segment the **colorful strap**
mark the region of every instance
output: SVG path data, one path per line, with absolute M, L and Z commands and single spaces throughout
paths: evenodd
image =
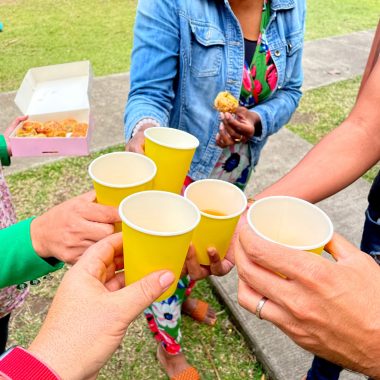
M 9 349 L 0 358 L 0 376 L 8 380 L 59 380 L 61 379 L 55 372 L 22 347 L 17 346 Z

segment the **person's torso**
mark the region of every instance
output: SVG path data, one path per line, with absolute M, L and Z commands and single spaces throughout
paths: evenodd
M 197 137 L 201 143 L 194 157 L 190 173 L 193 179 L 207 178 L 220 155 L 221 149 L 215 145 L 215 138 L 219 125 L 219 114 L 213 107 L 215 97 L 221 91 L 228 91 L 238 99 L 240 95 L 244 63 L 244 40 L 240 26 L 229 5 L 227 0 L 176 0 L 177 7 L 180 39 L 178 70 L 176 76 L 174 89 L 175 93 L 174 105 L 170 115 L 169 126 L 190 132 Z M 295 53 L 301 49 L 303 44 L 303 24 L 304 2 L 300 0 L 273 0 L 271 4 L 271 15 L 267 30 L 267 41 L 278 74 L 278 78 L 275 90 L 284 86 L 291 77 L 298 74 L 294 72 Z M 257 163 L 258 155 L 265 141 L 261 141 L 254 149 L 253 164 Z M 162 73 L 166 73 L 167 68 L 161 67 Z

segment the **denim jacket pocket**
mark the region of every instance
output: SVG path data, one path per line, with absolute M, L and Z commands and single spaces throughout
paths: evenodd
M 190 66 L 192 75 L 196 77 L 202 77 L 215 76 L 219 73 L 222 62 L 223 54 L 223 47 L 226 43 L 225 37 L 221 30 L 214 26 L 202 22 L 190 21 L 191 35 L 191 43 Z
M 286 61 L 285 78 L 285 82 L 289 82 L 293 76 L 293 71 L 297 63 L 298 55 L 302 52 L 303 42 L 303 35 L 302 31 L 293 33 L 286 37 L 286 54 L 287 58 Z

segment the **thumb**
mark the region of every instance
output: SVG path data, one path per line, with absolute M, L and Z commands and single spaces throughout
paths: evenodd
M 331 241 L 325 246 L 325 250 L 333 256 L 335 260 L 340 261 L 338 260 L 347 259 L 362 252 L 356 247 L 339 234 L 335 233 Z
M 128 324 L 137 317 L 144 309 L 150 305 L 160 296 L 165 292 L 174 281 L 175 277 L 172 272 L 164 270 L 165 271 L 158 271 L 150 274 L 138 281 L 112 294 L 116 299 L 117 305 L 122 305 L 125 316 L 128 320 Z

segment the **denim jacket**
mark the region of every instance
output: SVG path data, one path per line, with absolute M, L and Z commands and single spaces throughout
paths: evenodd
M 131 87 L 125 112 L 125 136 L 128 141 L 134 128 L 139 121 L 145 118 L 154 118 L 160 125 L 184 130 L 194 135 L 200 140 L 200 144 L 194 156 L 189 175 L 193 180 L 208 178 L 222 151 L 215 143 L 220 121 L 218 112 L 213 108 L 213 100 L 220 91 L 228 91 L 239 99 L 244 61 L 244 42 L 241 27 L 227 0 L 139 0 L 134 32 L 134 43 L 130 76 L 131 80 Z M 298 105 L 301 95 L 303 76 L 301 64 L 303 47 L 305 10 L 305 0 L 270 0 L 271 16 L 267 31 L 267 40 L 278 74 L 277 88 L 270 97 L 250 110 L 260 116 L 262 124 L 262 132 L 260 136 L 255 136 L 249 141 L 253 165 L 257 164 L 261 150 L 270 135 L 276 132 L 288 121 Z

